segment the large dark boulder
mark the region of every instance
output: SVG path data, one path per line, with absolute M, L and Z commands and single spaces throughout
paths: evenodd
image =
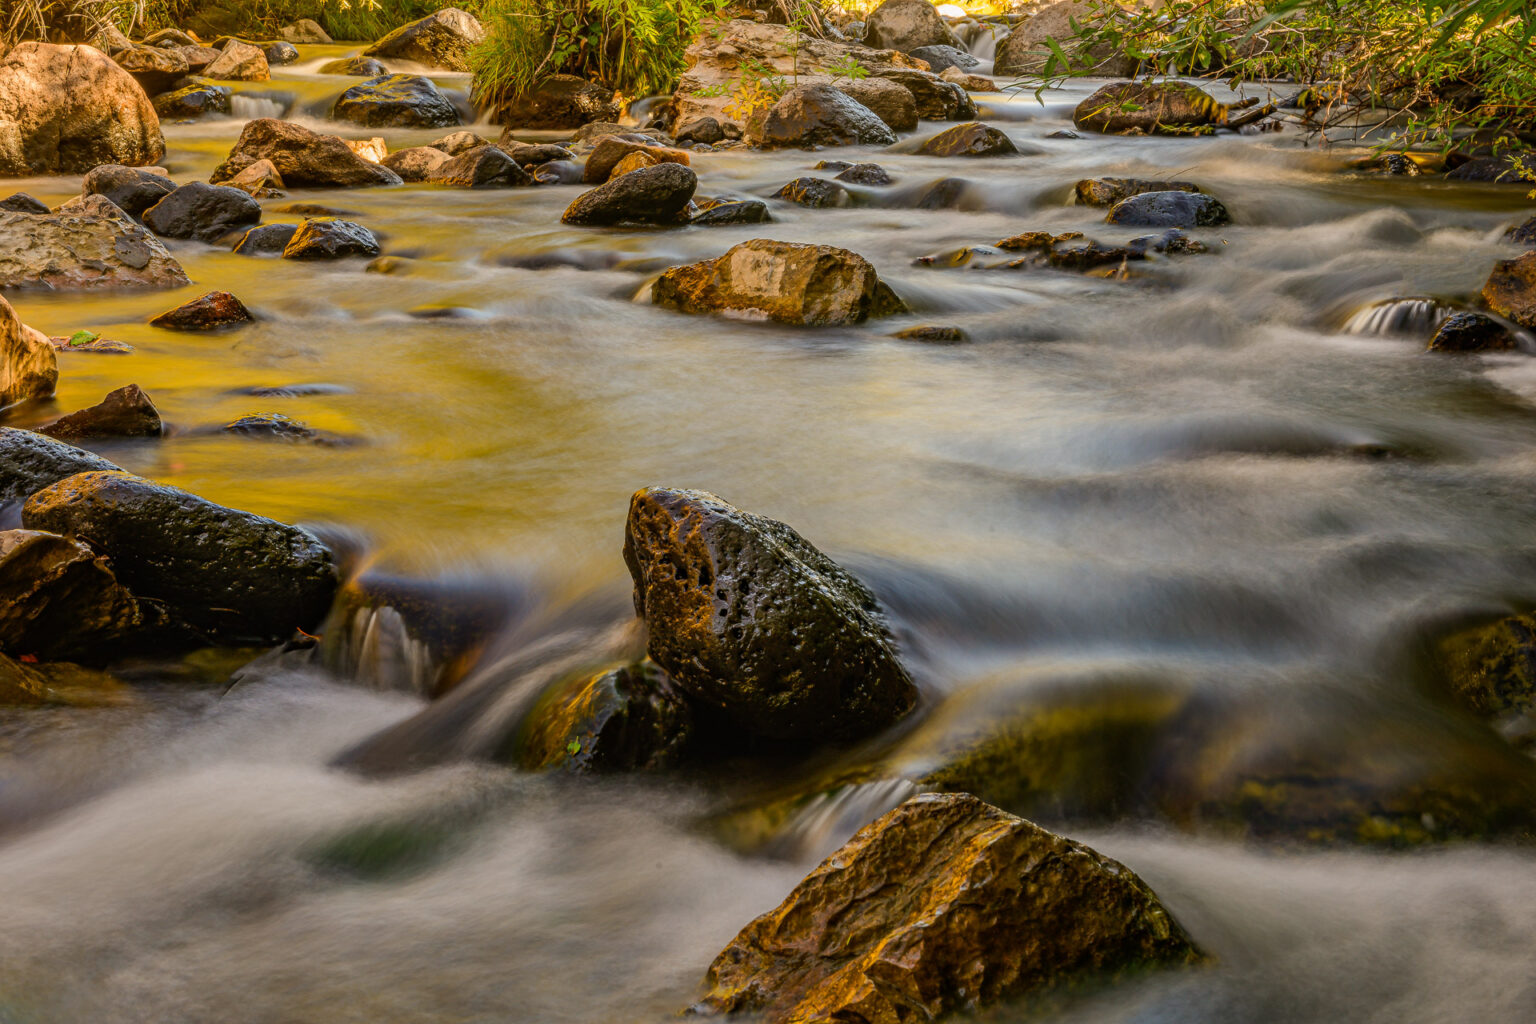
M 248 122 L 229 156 L 213 173 L 210 180 L 217 184 L 233 177 L 258 160 L 270 160 L 288 188 L 358 187 L 401 184 L 401 178 L 383 166 L 363 160 L 339 137 L 319 134 L 295 123 L 265 117 Z
M 999 129 L 981 122 L 969 122 L 952 127 L 925 141 L 917 151 L 919 155 L 947 157 L 965 156 L 970 157 L 1015 155 L 1019 152 L 1011 139 Z
M 861 323 L 867 319 L 906 311 L 904 306 L 864 258 L 848 250 L 835 247 L 756 239 L 737 245 L 717 259 L 668 268 L 652 286 L 652 301 L 660 306 L 694 314 L 725 312 L 743 313 L 788 323 L 811 325 L 839 325 Z
M 1225 121 L 1227 108 L 1196 86 L 1175 82 L 1118 82 L 1103 86 L 1081 102 L 1074 112 L 1073 119 L 1076 127 L 1108 134 L 1193 134 Z
M 689 203 L 697 187 L 697 176 L 689 167 L 675 163 L 660 163 L 623 174 L 577 197 L 562 214 L 562 222 L 576 225 L 607 226 L 625 223 L 671 225 L 686 222 Z
M 960 47 L 959 39 L 943 20 L 930 0 L 886 0 L 865 19 L 864 45 L 874 49 L 892 49 L 908 53 L 918 48 L 935 46 Z
M 532 186 L 534 182 L 532 175 L 501 149 L 492 145 L 482 145 L 438 164 L 425 174 L 425 180 L 434 184 L 466 188 L 499 188 Z
M 28 430 L 0 427 L 0 507 L 24 500 L 37 491 L 66 478 L 83 472 L 119 470 L 116 465 L 97 455 Z
M 422 76 L 403 74 L 387 74 L 366 81 L 348 89 L 339 97 L 332 111 L 332 117 L 369 127 L 430 128 L 459 125 L 458 111 L 431 79 Z
M 750 1014 L 767 1024 L 815 1021 L 933 1021 L 952 1013 L 980 1010 L 1006 999 L 1141 974 L 1152 968 L 1193 965 L 1204 958 L 1148 885 L 1126 867 L 1086 847 L 964 794 L 923 794 L 868 825 L 806 877 L 780 905 L 749 924 L 716 958 L 707 975 L 708 991 L 697 1010 L 723 1014 Z
M 107 163 L 92 169 L 86 174 L 82 187 L 82 195 L 103 195 L 131 217 L 138 218 L 176 189 L 176 184 L 170 178 L 142 169 Z
M 1463 311 L 1452 314 L 1437 328 L 1428 345 L 1429 351 L 1452 352 L 1471 352 L 1513 350 L 1518 347 L 1514 336 L 1504 324 L 1494 318 L 1482 313 Z
M 90 46 L 63 46 L 23 41 L 0 58 L 0 177 L 83 173 L 100 164 L 153 165 L 163 157 L 165 148 L 158 117 L 142 87 L 109 57 Z
M 297 62 L 300 58 L 299 51 L 289 42 L 280 40 L 264 44 L 262 48 L 269 66 L 282 66 Z
M 232 112 L 231 90 L 227 87 L 208 83 L 195 83 L 154 98 L 154 108 L 160 117 L 168 119 L 188 119 L 215 114 L 226 115 Z
M 494 111 L 493 120 L 497 123 L 520 129 L 575 129 L 596 122 L 615 122 L 623 111 L 611 89 L 577 76 L 553 74 L 528 93 L 500 103 Z
M 370 257 L 378 256 L 381 251 L 377 238 L 368 228 L 354 222 L 333 218 L 311 218 L 304 221 L 284 248 L 282 255 L 287 259 L 337 259 L 355 256 Z
M 1481 299 L 1489 310 L 1525 328 L 1536 328 L 1536 251 L 1531 251 L 1511 259 L 1498 261 L 1481 291 Z
M 192 182 L 176 188 L 143 214 L 144 224 L 161 237 L 180 238 L 194 238 L 206 242 L 215 242 L 236 230 L 259 222 L 261 218 L 261 207 L 250 194 L 235 188 L 198 182 Z
M 364 51 L 363 56 L 406 59 L 430 67 L 462 72 L 470 70 L 468 60 L 470 51 L 484 39 L 485 33 L 482 24 L 471 15 L 457 8 L 445 8 L 396 29 Z
M 46 661 L 89 656 L 127 636 L 144 623 L 138 604 L 116 579 L 105 560 L 80 543 L 56 534 L 29 530 L 0 531 L 0 651 L 13 657 L 32 657 Z
M 122 472 L 86 472 L 63 480 L 33 494 L 23 507 L 23 525 L 28 529 L 60 533 L 80 541 L 107 559 L 119 581 L 140 599 L 159 603 L 176 619 L 220 643 L 275 642 L 287 639 L 295 629 L 313 630 L 326 615 L 337 585 L 337 570 L 328 549 L 307 531 L 235 509 L 223 507 L 186 492 Z
M 1130 226 L 1174 228 L 1212 227 L 1230 223 L 1230 214 L 1220 201 L 1204 193 L 1180 191 L 1142 192 L 1116 203 L 1110 210 L 1106 218 L 1106 222 Z
M 897 657 L 888 626 L 871 591 L 784 523 L 742 511 L 705 492 L 650 487 L 633 495 L 626 527 L 624 557 L 635 583 L 635 606 L 648 628 L 648 654 L 685 693 L 719 711 L 743 733 L 777 740 L 812 741 L 872 735 L 900 719 L 916 705 L 918 690 Z
M 891 145 L 897 140 L 894 131 L 875 113 L 835 87 L 823 84 L 801 85 L 784 94 L 761 119 L 754 118 L 749 128 L 750 142 L 762 148 L 772 148 L 856 145 Z

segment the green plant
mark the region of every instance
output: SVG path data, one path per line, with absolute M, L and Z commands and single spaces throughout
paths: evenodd
M 869 72 L 856 57 L 848 52 L 824 68 L 835 81 L 839 79 L 858 80 L 868 77 Z
M 720 12 L 726 0 L 487 0 L 483 12 L 488 37 L 471 55 L 477 100 L 491 106 L 529 93 L 554 74 L 571 74 L 594 80 L 629 98 L 669 91 L 683 68 L 683 53 L 703 20 Z

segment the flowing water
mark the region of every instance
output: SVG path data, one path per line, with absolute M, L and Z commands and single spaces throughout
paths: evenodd
M 87 327 L 136 346 L 132 356 L 63 354 L 58 408 L 78 408 L 131 381 L 148 391 L 178 435 L 101 449 L 131 470 L 258 513 L 345 530 L 379 568 L 502 592 L 518 610 L 507 653 L 570 616 L 618 629 L 628 580 L 619 552 L 628 495 L 645 484 L 699 487 L 786 522 L 870 580 L 891 610 L 926 695 L 919 738 L 1105 679 L 1149 678 L 1246 709 L 1245 743 L 1317 742 L 1324 754 L 1495 760 L 1517 776 L 1527 763 L 1416 682 L 1413 647 L 1426 625 L 1536 601 L 1536 363 L 1525 352 L 1462 359 L 1425 353 L 1426 324 L 1479 287 L 1526 203 L 1522 189 L 1347 172 L 1359 149 L 1319 148 L 1295 133 L 1209 139 L 1053 139 L 1088 84 L 1044 96 L 980 95 L 984 118 L 1008 130 L 1023 156 L 969 162 L 869 151 L 696 154 L 702 194 L 769 194 L 823 157 L 878 160 L 899 180 L 843 210 L 775 205 L 773 225 L 664 231 L 571 228 L 558 215 L 580 189 L 298 191 L 265 203 L 269 223 L 292 201 L 330 205 L 377 231 L 399 272 L 250 258 L 196 243 L 169 243 L 196 283 L 174 294 L 11 295 L 27 322 L 56 335 Z M 378 775 L 333 766 L 382 736 L 421 745 L 421 697 L 377 685 L 389 645 L 368 672 L 255 669 L 230 689 L 224 662 L 141 669 L 121 706 L 11 713 L 0 728 L 0 1022 L 660 1022 L 690 1001 L 713 953 L 856 827 L 910 791 L 889 781 L 802 816 L 798 840 L 769 858 L 732 851 L 700 826 L 719 794 L 697 779 L 591 781 L 528 775 L 452 756 L 476 749 L 463 735 L 508 699 L 480 677 L 422 770 Z M 1150 977 L 1049 1010 L 1068 1021 L 1510 1021 L 1535 1015 L 1536 867 L 1528 851 L 1471 843 L 1400 853 L 1266 845 L 1144 818 L 1074 822 L 1052 823 L 1141 872 L 1218 962 L 1199 971 Z M 758 236 L 841 245 L 867 256 L 915 312 L 857 329 L 807 329 L 659 311 L 643 299 L 656 272 Z M 1083 231 L 1109 244 L 1135 235 L 1068 201 L 1074 181 L 1093 174 L 1192 179 L 1229 205 L 1233 226 L 1196 232 L 1212 253 L 1146 263 L 1129 280 L 912 262 L 1031 229 Z M 304 64 L 240 89 L 239 111 L 316 120 L 348 81 L 317 75 L 318 61 L 349 49 L 305 47 Z M 212 288 L 234 291 L 261 319 L 231 335 L 178 335 L 147 327 L 147 317 Z M 167 168 L 179 180 L 205 179 L 241 130 L 234 119 L 168 126 Z M 328 447 L 269 443 L 193 430 L 260 412 L 281 412 L 352 442 Z M 362 853 L 402 832 L 436 836 L 420 860 L 371 869 Z M 887 336 L 916 323 L 961 326 L 969 344 L 932 347 Z M 965 179 L 957 209 L 915 210 L 901 204 L 942 178 Z M 51 204 L 78 190 L 78 179 L 17 182 Z M 898 736 L 881 756 L 910 765 L 927 749 Z M 249 388 L 313 384 L 297 397 L 257 397 Z M 385 130 L 392 149 L 443 133 Z M 1396 297 L 1415 304 L 1359 315 Z

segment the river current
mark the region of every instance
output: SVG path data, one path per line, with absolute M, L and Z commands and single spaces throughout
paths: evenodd
M 399 272 L 245 257 L 198 243 L 168 242 L 195 284 L 176 293 L 9 295 L 25 321 L 54 335 L 87 328 L 136 346 L 132 356 L 62 354 L 58 407 L 69 411 L 137 382 L 179 429 L 277 411 L 354 443 L 317 447 L 194 433 L 99 448 L 126 468 L 240 508 L 347 533 L 386 571 L 506 588 L 538 608 L 621 607 L 629 580 L 619 553 L 629 494 L 645 485 L 697 487 L 787 523 L 867 579 L 893 612 L 937 723 L 996 715 L 1041 695 L 1134 673 L 1256 709 L 1258 743 L 1304 738 L 1335 754 L 1363 741 L 1423 757 L 1503 756 L 1497 736 L 1424 693 L 1412 670 L 1413 642 L 1427 624 L 1536 602 L 1536 362 L 1525 352 L 1466 358 L 1425 352 L 1426 332 L 1347 328 L 1359 310 L 1392 297 L 1467 298 L 1509 248 L 1501 232 L 1528 215 L 1525 190 L 1348 170 L 1365 148 L 1321 145 L 1297 132 L 1211 139 L 1054 137 L 1093 82 L 1044 94 L 978 94 L 983 119 L 1008 131 L 1021 156 L 964 162 L 877 151 L 695 153 L 701 195 L 768 195 L 824 158 L 876 160 L 898 180 L 841 210 L 773 203 L 774 224 L 673 230 L 594 230 L 559 223 L 578 186 L 472 192 L 423 186 L 291 194 L 265 203 L 269 223 L 294 201 L 331 206 L 377 231 Z M 698 825 L 714 795 L 689 779 L 567 779 L 460 761 L 382 777 L 333 767 L 338 756 L 422 710 L 421 698 L 314 671 L 264 670 L 229 690 L 225 663 L 142 668 L 122 705 L 0 715 L 0 1022 L 426 1023 L 663 1021 L 688 1003 L 715 952 L 889 800 L 878 794 L 769 858 L 730 850 Z M 1050 822 L 1140 872 L 1216 962 L 1065 1001 L 1044 1012 L 1061 1021 L 1216 1022 L 1517 1020 L 1536 1016 L 1536 866 L 1529 851 L 1466 842 L 1403 852 L 1263 844 L 1149 820 Z M 862 253 L 913 308 L 912 315 L 849 329 L 809 329 L 659 311 L 643 298 L 662 267 L 713 257 L 752 236 L 834 244 Z M 915 259 L 1040 228 L 1121 243 L 1136 234 L 1069 200 L 1077 179 L 1105 175 L 1193 180 L 1227 204 L 1235 224 L 1193 232 L 1212 252 L 1145 263 L 1131 279 L 913 264 Z M 318 61 L 356 48 L 305 46 L 303 64 L 238 88 L 246 115 L 280 112 L 315 125 L 348 80 L 316 75 Z M 260 320 L 230 335 L 176 335 L 147 326 L 148 317 L 213 288 L 235 292 Z M 205 179 L 239 134 L 239 118 L 167 125 L 166 167 L 178 181 Z M 402 821 L 440 838 L 421 863 L 363 871 L 345 853 L 358 833 L 383 843 Z M 901 205 L 933 180 L 965 179 L 959 209 L 919 210 Z M 969 343 L 935 347 L 888 336 L 916 323 L 960 326 Z M 52 205 L 79 191 L 78 178 L 14 182 Z M 445 132 L 341 130 L 403 148 Z M 250 387 L 327 384 L 303 397 L 254 397 Z

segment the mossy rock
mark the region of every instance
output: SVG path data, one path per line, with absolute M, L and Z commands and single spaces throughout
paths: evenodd
M 565 680 L 553 687 L 529 717 L 519 749 L 519 764 L 527 771 L 559 770 L 577 774 L 658 770 L 676 766 L 684 756 L 693 733 L 693 717 L 689 706 L 661 668 L 647 659 L 634 664 L 617 667 L 590 677 Z
M 1536 706 L 1536 615 L 1522 614 L 1462 630 L 1444 638 L 1437 644 L 1443 675 L 1455 699 L 1475 715 L 1493 717 L 1509 712 L 1526 712 Z

